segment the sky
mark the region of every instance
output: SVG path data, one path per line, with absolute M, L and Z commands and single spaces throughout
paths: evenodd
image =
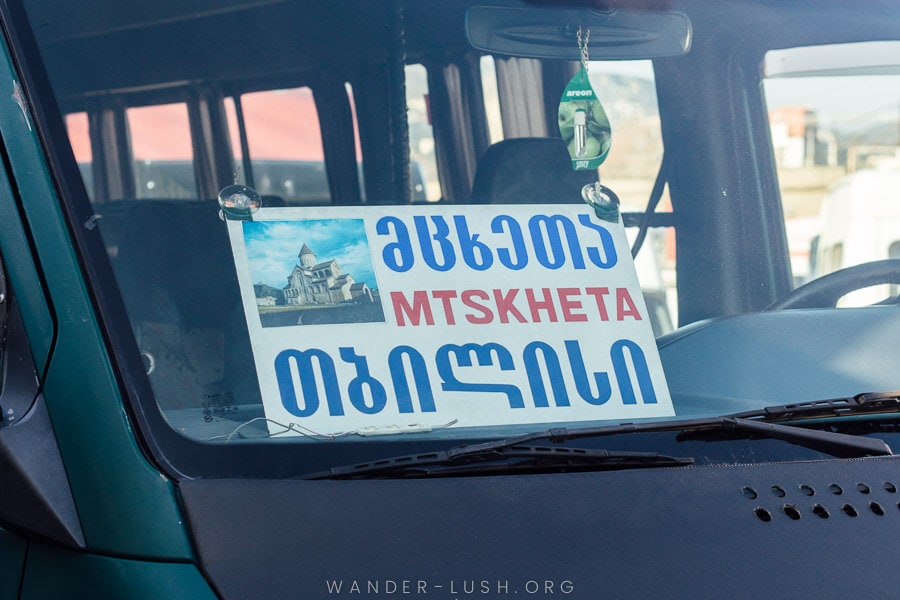
M 299 262 L 298 255 L 305 242 L 316 255 L 318 262 L 336 259 L 345 274 L 351 275 L 357 283 L 365 283 L 371 288 L 377 287 L 369 248 L 362 219 L 331 219 L 327 220 L 282 221 L 248 221 L 243 223 L 245 241 L 252 277 L 254 284 L 265 284 L 279 289 L 283 288 L 294 266 Z
M 900 75 L 877 76 L 804 77 L 800 78 L 771 79 L 766 82 L 764 87 L 769 108 L 784 106 L 806 106 L 815 110 L 819 124 L 828 127 L 850 129 L 872 125 L 878 117 L 893 116 L 895 122 L 900 116 Z
M 850 130 L 897 122 L 900 117 L 900 43 L 891 40 L 782 49 L 767 53 L 763 66 L 767 77 L 764 87 L 768 108 L 784 106 L 806 106 L 815 111 L 819 125 L 832 128 Z
M 894 74 L 825 76 L 779 77 L 765 79 L 764 90 L 769 109 L 784 106 L 806 106 L 815 111 L 821 126 L 848 129 L 871 126 L 877 116 L 892 118 L 893 122 L 900 120 L 900 42 L 869 42 L 864 43 L 782 50 L 769 53 L 766 64 L 766 71 L 775 74 L 786 71 L 811 70 L 828 66 L 838 66 L 849 70 L 874 65 Z M 592 71 L 629 76 L 653 80 L 653 73 L 651 61 L 605 61 L 592 64 Z

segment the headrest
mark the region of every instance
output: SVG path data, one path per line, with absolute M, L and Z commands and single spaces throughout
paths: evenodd
M 224 326 L 224 317 L 236 306 L 240 306 L 240 297 L 226 224 L 218 217 L 219 207 L 215 201 L 141 200 L 133 202 L 112 203 L 104 212 L 99 224 L 107 247 L 115 245 L 114 271 L 132 320 L 160 320 L 153 296 L 162 294 L 173 298 L 181 318 L 194 326 Z
M 572 170 L 571 161 L 564 142 L 561 138 L 513 138 L 496 143 L 490 147 L 479 162 L 474 179 L 471 199 L 473 203 L 513 204 L 518 203 L 582 203 L 581 191 L 584 186 L 597 181 L 598 176 L 596 170 L 578 171 Z

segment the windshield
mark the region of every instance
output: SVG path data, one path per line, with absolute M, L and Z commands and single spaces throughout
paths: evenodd
M 770 122 L 786 222 L 794 279 L 799 284 L 846 267 L 881 259 L 900 258 L 900 208 L 896 188 L 900 180 L 900 71 L 889 58 L 900 54 L 900 43 L 880 41 L 826 45 L 775 50 L 766 54 L 764 89 L 769 108 Z M 867 305 L 898 293 L 895 283 L 857 290 L 843 298 L 840 305 Z
M 90 7 L 42 0 L 22 6 L 24 49 L 33 35 L 38 53 L 28 58 L 29 91 L 54 167 L 73 225 L 95 294 L 124 309 L 104 311 L 118 366 L 132 383 L 131 411 L 155 451 L 179 471 L 207 475 L 281 468 L 277 460 L 312 461 L 286 472 L 546 429 L 702 417 L 900 388 L 891 352 L 900 270 L 890 259 L 900 257 L 896 216 L 900 134 L 895 5 L 867 9 L 766 2 L 559 3 L 476 0 L 213 2 L 182 4 L 100 2 Z M 854 66 L 839 61 L 847 52 L 805 55 L 800 70 L 790 52 L 853 42 Z M 853 74 L 867 78 L 865 99 L 833 95 Z M 878 263 L 877 273 L 833 274 L 845 266 Z M 850 303 L 838 299 L 872 284 L 880 291 Z M 798 286 L 815 279 L 829 294 Z

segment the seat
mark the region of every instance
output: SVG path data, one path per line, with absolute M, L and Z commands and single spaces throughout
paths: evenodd
M 143 200 L 113 203 L 103 211 L 100 228 L 111 255 L 114 272 L 158 402 L 163 409 L 199 408 L 210 414 L 233 408 L 237 402 L 259 403 L 251 350 L 226 226 L 218 216 L 218 205 L 215 201 Z
M 477 166 L 470 202 L 478 204 L 491 204 L 582 203 L 581 189 L 586 185 L 597 181 L 596 170 L 578 171 L 572 170 L 571 159 L 561 138 L 512 138 L 494 144 L 487 150 Z

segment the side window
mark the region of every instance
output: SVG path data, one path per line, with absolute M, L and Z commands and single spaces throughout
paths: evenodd
M 795 282 L 799 284 L 841 268 L 891 257 L 896 250 L 896 233 L 900 227 L 900 118 L 900 75 L 892 65 L 900 53 L 900 42 L 867 42 L 784 49 L 767 53 L 764 62 L 764 91 Z M 883 299 L 887 289 L 871 289 L 855 293 L 861 304 Z
M 193 162 L 193 150 L 190 135 L 188 109 L 185 103 L 167 104 L 129 108 L 126 112 L 132 150 L 135 191 L 137 198 L 196 198 L 197 190 Z
M 619 196 L 624 212 L 642 212 L 646 208 L 662 161 L 663 145 L 653 66 L 650 60 L 632 61 L 592 61 L 589 65 L 590 80 L 609 117 L 612 130 L 612 150 L 599 171 L 601 181 Z M 537 60 L 484 57 L 479 62 L 490 141 L 496 143 L 505 138 L 542 136 L 559 137 L 556 119 L 549 125 L 543 121 L 547 112 L 555 116 L 556 105 L 566 83 L 575 72 L 575 64 L 565 73 L 562 65 L 544 65 Z M 659 316 L 657 334 L 666 333 L 677 319 L 674 230 L 670 228 L 651 228 L 636 260 L 638 275 L 650 310 Z M 671 203 L 666 189 L 657 208 L 657 212 L 672 212 Z M 633 240 L 637 233 L 637 228 L 628 227 L 629 238 Z M 535 91 L 546 87 L 547 91 L 544 95 Z M 549 109 L 543 104 L 553 102 Z
M 65 122 L 71 146 L 89 197 L 93 201 L 92 156 L 88 117 L 86 112 L 66 114 Z
M 641 210 L 645 207 L 662 160 L 663 146 L 654 75 L 651 60 L 637 61 L 591 61 L 589 68 L 591 81 L 607 112 L 612 132 L 612 144 L 610 154 L 599 170 L 604 183 L 616 191 L 627 210 Z M 658 210 L 663 211 L 672 210 L 666 194 Z
M 435 152 L 435 143 L 431 120 L 428 83 L 426 68 L 420 64 L 406 65 L 405 71 L 410 143 L 411 179 L 412 195 L 413 201 L 437 201 L 442 197 Z
M 350 83 L 344 83 L 350 106 L 353 124 L 354 140 L 354 150 L 359 180 L 359 186 L 362 199 L 365 203 L 365 189 L 364 174 L 362 166 L 362 153 L 355 97 L 354 98 L 353 88 Z
M 239 97 L 240 110 L 247 143 L 241 144 L 237 105 L 230 98 L 226 103 L 226 113 L 228 118 L 238 181 L 247 181 L 241 165 L 249 163 L 255 188 L 260 194 L 280 197 L 289 202 L 306 202 L 327 203 L 330 197 L 319 118 L 311 88 L 301 87 L 291 89 L 271 90 L 244 94 Z
M 492 56 L 486 55 L 481 57 L 480 62 L 480 69 L 486 114 L 489 133 L 489 140 L 491 144 L 501 141 L 504 138 L 499 96 L 496 66 L 495 60 Z
M 612 143 L 610 154 L 599 170 L 601 181 L 619 196 L 624 212 L 643 212 L 646 208 L 662 161 L 663 145 L 653 66 L 650 60 L 633 61 L 590 61 L 589 70 L 592 85 L 602 102 L 610 120 Z M 666 333 L 677 320 L 676 255 L 674 228 L 650 228 L 636 260 L 635 265 L 649 311 L 658 315 L 654 320 L 656 335 Z M 671 212 L 672 206 L 666 188 L 655 211 L 659 213 Z M 629 227 L 626 231 L 631 242 L 637 234 L 637 227 Z

